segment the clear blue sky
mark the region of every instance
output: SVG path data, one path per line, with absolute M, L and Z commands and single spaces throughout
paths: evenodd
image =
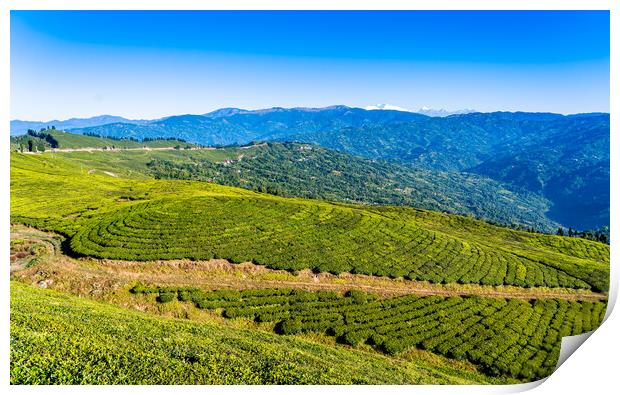
M 126 12 L 77 11 L 11 11 L 11 93 L 12 119 L 46 120 L 109 114 L 138 118 L 149 118 L 188 113 L 199 114 L 223 107 L 257 108 L 306 106 L 317 107 L 338 104 L 363 107 L 381 102 L 416 109 L 424 106 L 449 109 L 472 108 L 481 111 L 547 111 L 565 113 L 609 111 L 609 15 L 608 11 L 408 12 L 215 12 L 146 11 Z

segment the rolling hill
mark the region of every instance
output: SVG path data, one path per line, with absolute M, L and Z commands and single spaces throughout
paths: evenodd
M 307 268 L 334 273 L 349 272 L 447 283 L 451 282 L 580 288 L 606 290 L 609 282 L 609 246 L 581 239 L 526 233 L 498 227 L 465 217 L 409 208 L 348 205 L 295 198 L 285 198 L 202 182 L 126 179 L 87 171 L 77 162 L 65 157 L 14 153 L 11 157 L 11 221 L 60 232 L 70 237 L 70 248 L 74 253 L 109 259 L 148 260 L 185 258 L 198 259 L 224 258 L 235 262 L 252 261 L 272 268 L 298 270 Z
M 430 200 L 437 185 L 485 199 L 476 175 L 439 181 L 443 173 L 355 157 L 308 144 L 262 143 L 249 146 L 187 150 L 98 150 L 70 152 L 11 153 L 11 324 L 11 383 L 16 384 L 174 384 L 507 383 L 530 381 L 550 375 L 557 363 L 562 337 L 596 329 L 604 316 L 609 279 L 610 246 L 578 238 L 524 232 L 494 225 L 468 217 L 408 207 L 357 204 L 275 195 L 246 189 L 261 189 L 261 185 L 290 187 L 280 195 L 316 195 L 322 199 L 355 194 L 354 185 L 365 184 L 360 198 L 379 198 L 388 185 L 410 185 Z M 213 184 L 210 178 L 231 179 L 236 173 L 245 188 Z M 64 144 L 88 144 L 92 136 L 66 137 Z M 502 184 L 487 181 L 488 194 L 498 194 Z M 324 168 L 337 169 L 334 174 L 320 173 Z M 424 179 L 433 186 L 420 187 Z
M 209 145 L 243 144 L 257 140 L 273 140 L 309 143 L 367 158 L 387 160 L 413 167 L 443 171 L 477 173 L 537 194 L 551 201 L 550 218 L 564 226 L 579 229 L 597 229 L 609 225 L 609 114 L 579 114 L 567 116 L 549 113 L 473 113 L 440 117 L 429 117 L 419 114 L 389 110 L 374 110 L 370 111 L 342 106 L 335 106 L 322 109 L 287 109 L 277 108 L 249 111 L 237 109 L 224 109 L 203 115 L 187 115 L 170 117 L 140 125 L 119 123 L 76 129 L 75 133 L 94 133 L 105 136 L 144 138 L 149 137 L 174 136 L 188 141 Z M 572 145 L 571 141 L 578 141 L 580 146 Z
M 471 173 L 442 172 L 430 169 L 418 169 L 379 160 L 371 160 L 323 148 L 315 145 L 273 142 L 213 149 L 201 149 L 193 144 L 172 140 L 139 141 L 108 139 L 53 130 L 41 132 L 54 139 L 56 153 L 65 155 L 94 171 L 105 171 L 132 177 L 199 180 L 286 196 L 303 197 L 342 202 L 391 205 L 404 205 L 471 216 L 500 224 L 530 228 L 554 233 L 559 225 L 545 217 L 551 203 L 536 194 L 497 182 L 490 178 Z M 50 141 L 31 135 L 10 138 L 14 151 L 27 150 L 28 141 L 35 140 L 35 150 L 42 151 L 41 145 L 51 150 Z M 78 152 L 71 153 L 66 150 L 92 150 L 107 149 L 115 153 L 99 154 L 93 151 L 84 156 Z M 178 152 L 155 150 L 178 147 Z M 151 153 L 141 148 L 154 149 Z
M 126 149 L 179 147 L 180 148 L 193 148 L 197 146 L 174 138 L 160 138 L 150 139 L 148 138 L 141 140 L 126 138 L 103 138 L 99 136 L 75 134 L 53 129 L 44 129 L 38 132 L 30 132 L 24 135 L 11 137 L 10 141 L 11 151 L 33 151 L 42 152 L 48 149 L 66 150 L 71 149 Z
M 183 179 L 204 181 L 261 191 L 282 196 L 292 196 L 344 202 L 391 205 L 403 205 L 465 215 L 509 225 L 517 225 L 554 232 L 559 225 L 545 216 L 551 204 L 536 194 L 513 187 L 508 187 L 489 178 L 472 173 L 458 173 L 416 168 L 378 160 L 371 160 L 307 144 L 270 142 L 237 148 L 231 147 L 226 150 L 230 155 L 229 159 L 209 160 L 209 154 L 202 151 L 187 152 L 172 158 L 164 158 L 153 155 L 147 165 L 147 173 L 161 179 Z

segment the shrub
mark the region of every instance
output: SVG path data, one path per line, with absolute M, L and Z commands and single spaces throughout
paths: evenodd
M 176 299 L 177 298 L 177 294 L 176 293 L 169 292 L 160 294 L 159 295 L 157 298 L 157 301 L 161 303 L 167 303 L 172 301 Z

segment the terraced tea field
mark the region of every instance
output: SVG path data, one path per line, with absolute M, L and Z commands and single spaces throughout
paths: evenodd
M 178 181 L 136 181 L 80 172 L 75 163 L 41 156 L 31 160 L 33 156 L 14 153 L 16 168 L 12 173 L 13 192 L 11 210 L 13 221 L 64 232 L 70 236 L 70 247 L 76 253 L 100 258 L 126 260 L 190 259 L 203 260 L 221 258 L 236 262 L 250 261 L 273 268 L 293 271 L 308 268 L 318 271 L 337 273 L 347 272 L 421 280 L 437 283 L 466 283 L 491 285 L 543 286 L 607 290 L 609 274 L 609 246 L 581 239 L 525 233 L 497 227 L 469 218 L 414 209 L 343 205 L 303 199 L 290 199 L 198 182 Z M 62 190 L 53 185 L 62 181 Z
M 558 359 L 562 337 L 581 334 L 598 327 L 605 313 L 606 302 L 580 302 L 552 299 L 524 300 L 480 297 L 442 297 L 438 296 L 420 297 L 414 295 L 378 300 L 373 295 L 351 290 L 346 296 L 330 292 L 310 292 L 288 289 L 272 289 L 237 291 L 219 291 L 205 292 L 193 289 L 155 288 L 138 286 L 132 289 L 132 293 L 155 293 L 159 302 L 166 303 L 175 300 L 190 302 L 203 309 L 222 309 L 224 318 L 244 317 L 260 322 L 276 322 L 276 331 L 287 335 L 308 332 L 326 333 L 335 336 L 343 343 L 356 346 L 362 343 L 368 343 L 389 354 L 398 354 L 416 347 L 461 360 L 466 359 L 481 366 L 486 373 L 497 375 L 507 375 L 531 380 L 548 376 L 553 371 Z

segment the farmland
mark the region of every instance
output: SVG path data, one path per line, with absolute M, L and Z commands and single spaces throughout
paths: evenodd
M 309 292 L 282 288 L 257 290 L 203 292 L 195 289 L 153 288 L 137 286 L 130 291 L 137 294 L 156 294 L 160 304 L 178 300 L 195 303 L 201 309 L 223 309 L 223 316 L 229 318 L 245 317 L 260 322 L 277 322 L 276 330 L 285 335 L 307 332 L 327 333 L 352 346 L 368 343 L 389 354 L 398 354 L 416 347 L 461 360 L 465 359 L 478 364 L 490 374 L 504 374 L 520 378 L 533 379 L 545 377 L 551 373 L 558 359 L 561 337 L 588 332 L 599 325 L 605 312 L 606 302 L 577 302 L 549 299 L 530 301 L 477 297 L 419 297 L 415 295 L 379 300 L 373 295 L 358 291 L 350 291 L 344 296 L 331 292 Z
M 416 353 L 396 360 L 376 353 L 326 345 L 302 338 L 287 338 L 265 332 L 183 320 L 162 318 L 48 290 L 43 290 L 16 282 L 11 282 L 11 383 L 16 384 L 307 384 L 395 384 L 432 382 L 450 384 L 491 383 L 504 383 L 512 381 L 489 377 L 477 372 L 472 365 L 425 353 Z
M 550 375 L 556 364 L 562 337 L 596 329 L 605 313 L 609 276 L 609 246 L 595 241 L 515 230 L 467 217 L 410 207 L 357 204 L 276 195 L 197 180 L 154 178 L 148 164 L 155 159 L 179 163 L 200 157 L 211 162 L 238 160 L 240 147 L 201 150 L 11 153 L 12 288 L 11 321 L 11 382 L 16 383 L 428 383 L 504 383 L 530 381 Z M 246 153 L 265 149 L 259 145 L 243 148 Z

